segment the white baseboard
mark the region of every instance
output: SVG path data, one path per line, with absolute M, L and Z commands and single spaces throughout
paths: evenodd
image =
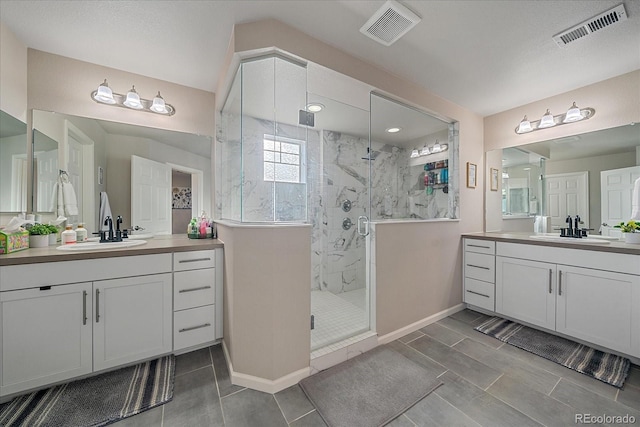
M 422 328 L 458 312 L 463 310 L 466 304 L 462 303 L 450 308 L 449 308 L 413 323 L 390 333 L 378 337 L 378 345 L 386 344 L 395 340 L 403 336 Z
M 274 380 L 270 380 L 255 376 L 241 373 L 234 371 L 224 340 L 222 340 L 222 346 L 224 354 L 228 367 L 232 384 L 272 394 L 276 393 L 298 383 L 300 381 L 310 375 L 310 368 L 306 367 Z

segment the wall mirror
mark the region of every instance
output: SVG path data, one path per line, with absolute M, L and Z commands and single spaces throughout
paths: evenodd
M 486 231 L 533 231 L 533 215 L 549 216 L 551 229 L 565 227 L 565 217 L 579 215 L 585 228 L 591 229 L 593 234 L 616 235 L 613 225 L 627 220 L 631 213 L 631 192 L 634 182 L 640 175 L 640 127 L 635 124 L 493 151 L 486 153 L 487 171 L 493 168 L 499 169 L 500 183 L 498 191 L 492 191 L 487 184 L 486 195 Z
M 0 111 L 0 213 L 8 213 L 25 212 L 27 208 L 27 176 L 28 172 L 27 149 L 27 125 L 16 118 L 3 111 Z
M 33 110 L 34 143 L 34 161 L 32 194 L 35 211 L 46 217 L 57 217 L 66 206 L 60 207 L 53 189 L 56 182 L 67 179 L 72 185 L 76 197 L 77 215 L 66 215 L 71 223 L 84 222 L 89 232 L 98 231 L 101 193 L 106 192 L 112 214 L 123 216 L 123 227 L 130 228 L 137 225 L 154 234 L 184 233 L 190 219 L 204 211 L 211 215 L 211 156 L 212 138 L 203 136 L 131 125 L 43 111 Z M 157 208 L 168 214 L 160 229 L 149 229 L 140 221 L 132 223 L 137 210 L 147 203 L 145 198 L 153 191 L 165 194 Z M 139 175 L 150 174 L 149 182 L 132 183 L 132 155 L 141 160 L 144 171 Z M 160 181 L 155 173 L 157 167 L 166 175 L 168 185 L 160 189 L 153 182 Z M 64 171 L 66 176 L 61 176 L 59 171 Z

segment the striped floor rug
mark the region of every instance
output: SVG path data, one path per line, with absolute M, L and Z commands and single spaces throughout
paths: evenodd
M 629 359 L 597 350 L 587 346 L 498 317 L 492 317 L 474 329 L 480 332 L 569 368 L 619 388 L 622 388 L 629 371 L 631 363 Z
M 139 413 L 170 401 L 173 396 L 175 357 L 170 355 L 155 360 L 46 389 L 16 398 L 0 406 L 0 426 L 13 427 L 25 427 L 102 426 Z

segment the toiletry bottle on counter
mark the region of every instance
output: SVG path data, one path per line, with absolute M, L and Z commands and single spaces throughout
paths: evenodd
M 86 229 L 85 230 L 84 225 L 83 223 L 79 223 L 77 229 L 75 230 L 76 234 L 76 241 L 79 242 L 86 242 L 88 237 L 88 233 Z
M 72 244 L 76 243 L 76 231 L 74 231 L 71 225 L 67 225 L 65 230 L 61 234 L 61 241 L 63 245 L 66 244 Z

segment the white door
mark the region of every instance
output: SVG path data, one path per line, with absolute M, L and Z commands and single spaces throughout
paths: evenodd
M 621 231 L 612 227 L 622 222 L 626 222 L 630 219 L 632 211 L 632 191 L 634 186 L 635 180 L 640 177 L 640 166 L 631 167 L 606 171 L 601 171 L 601 208 L 602 234 L 604 235 L 620 237 Z
M 131 156 L 131 227 L 139 226 L 144 228 L 146 232 L 157 234 L 171 234 L 171 166 L 136 156 Z
M 566 222 L 566 217 L 570 215 L 573 219 L 578 214 L 584 223 L 583 228 L 589 228 L 589 198 L 588 171 L 574 173 L 546 175 L 545 179 L 546 183 L 547 215 L 551 217 L 551 223 L 552 227 L 557 228 L 567 227 Z
M 92 322 L 91 283 L 72 284 L 0 293 L 1 334 L 2 340 L 0 359 L 0 374 L 1 380 L 0 395 L 5 395 L 91 373 L 92 367 Z
M 556 292 L 556 286 L 555 279 L 556 265 L 554 264 L 502 257 L 498 256 L 496 260 L 496 312 L 536 325 L 552 330 L 555 330 Z
M 68 140 L 68 154 L 67 171 L 70 181 L 74 188 L 77 200 L 78 212 L 77 218 L 70 218 L 69 222 L 74 223 L 84 222 L 83 213 L 83 151 L 82 144 L 69 133 Z
M 94 282 L 94 366 L 96 371 L 171 352 L 172 348 L 172 273 L 154 275 L 99 281 Z
M 58 165 L 58 149 L 40 152 L 35 154 L 36 162 L 35 166 L 37 170 L 35 174 L 36 176 L 36 188 L 37 194 L 34 196 L 36 200 L 36 205 L 33 211 L 42 212 L 56 212 L 57 206 L 53 205 L 52 193 L 54 185 L 57 182 L 59 174 Z
M 596 344 L 631 355 L 636 354 L 640 351 L 640 294 L 640 276 L 630 275 L 589 269 L 557 265 L 559 285 L 558 289 L 556 331 Z

